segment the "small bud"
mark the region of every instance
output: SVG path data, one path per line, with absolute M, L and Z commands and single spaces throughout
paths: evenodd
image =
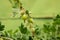
M 24 15 L 25 14 L 25 10 L 23 9 L 20 11 L 21 15 Z

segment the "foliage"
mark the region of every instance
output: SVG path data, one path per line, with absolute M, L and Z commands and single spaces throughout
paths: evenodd
M 54 24 L 59 25 L 60 25 L 60 15 L 58 15 L 53 19 L 54 23 Z
M 31 31 L 31 28 L 33 28 L 31 24 L 30 25 L 28 25 L 29 27 L 26 26 L 25 24 L 26 22 L 21 23 L 21 25 L 19 26 L 19 29 L 16 30 L 14 31 L 12 30 L 5 31 L 3 33 L 4 36 L 1 37 L 8 37 L 8 38 L 12 38 L 13 40 L 34 40 L 37 39 L 38 40 L 39 39 L 40 40 L 46 39 L 46 40 L 48 39 L 48 40 L 55 40 L 55 39 L 59 39 L 60 38 L 60 36 L 57 36 L 56 32 L 58 33 L 58 35 L 60 35 L 60 29 L 59 29 L 60 27 L 55 25 L 59 25 L 57 22 L 59 21 L 60 22 L 59 20 L 60 20 L 60 19 L 57 18 L 55 18 L 56 20 L 53 19 L 53 23 L 51 24 L 50 23 L 47 23 L 47 24 L 43 24 L 43 28 L 41 29 L 40 26 L 37 25 L 35 25 L 34 30 Z M 28 28 L 30 29 L 30 31 L 28 30 Z M 42 30 L 43 34 L 41 33 Z M 58 30 L 56 28 L 58 28 Z M 1 22 L 0 25 L 1 25 Z M 31 28 L 30 28 L 31 25 Z M 3 31 L 3 30 L 0 30 Z M 57 21 L 55 22 L 55 21 Z M 30 34 L 30 33 L 32 33 Z M 33 34 L 35 34 L 33 35 Z M 46 34 L 48 34 L 46 35 Z M 41 36 L 41 35 L 43 35 Z M 27 20 L 28 21 L 28 20 Z M 30 22 L 29 22 L 30 23 Z M 1 27 L 2 28 L 2 27 Z M 45 36 L 44 36 L 45 35 Z M 40 36 L 40 37 L 39 36 Z M 43 37 L 42 36 L 43 36 Z M 57 36 L 57 37 L 56 36 Z
M 40 35 L 40 31 L 41 31 L 39 27 L 41 26 L 36 25 L 35 29 L 35 33 L 36 35 Z
M 21 10 L 20 13 L 21 13 L 20 17 L 23 21 L 23 23 L 21 22 L 20 26 L 19 24 L 19 29 L 18 29 L 14 31 L 12 30 L 4 31 L 3 30 L 4 30 L 5 26 L 1 24 L 1 21 L 0 24 L 0 31 L 3 31 L 3 32 L 4 34 L 2 35 L 5 35 L 1 37 L 5 37 L 12 38 L 14 40 L 56 40 L 58 38 L 60 40 L 59 37 L 60 39 L 60 37 L 57 36 L 57 32 L 60 36 L 60 28 L 59 30 L 60 26 L 60 16 L 58 15 L 53 19 L 53 23 L 52 24 L 48 23 L 47 24 L 43 24 L 43 28 L 40 28 L 40 26 L 34 24 L 34 20 L 33 19 L 30 15 L 29 11 L 24 9 L 25 8 L 21 5 L 23 4 L 20 4 L 19 0 L 13 0 L 13 3 L 12 0 L 9 0 L 11 4 L 15 4 L 11 6 L 14 6 L 11 8 L 17 8 L 17 7 Z M 41 31 L 42 31 L 42 32 L 41 33 Z M 1 39 L 0 38 L 0 40 L 1 40 Z
M 3 31 L 5 26 L 1 24 L 1 21 L 0 23 L 0 31 Z
M 21 26 L 19 27 L 19 31 L 20 30 L 22 34 L 26 34 L 27 32 L 27 28 L 25 27 L 24 26 L 21 22 Z

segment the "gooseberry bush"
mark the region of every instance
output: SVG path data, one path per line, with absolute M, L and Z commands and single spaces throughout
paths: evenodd
M 27 10 L 25 9 L 20 1 L 21 0 L 9 0 L 9 1 L 12 5 L 13 10 L 14 8 L 13 12 L 13 16 L 14 18 L 17 14 L 21 13 L 20 14 L 19 18 L 22 19 L 23 23 L 22 21 L 19 27 L 18 26 L 19 29 L 14 30 L 16 31 L 10 30 L 6 31 L 5 29 L 4 31 L 5 25 L 2 25 L 0 21 L 0 40 L 60 40 L 60 15 L 59 14 L 55 17 L 51 20 L 53 20 L 52 24 L 48 23 L 43 24 L 43 27 L 41 28 L 39 27 L 42 27 L 36 24 L 33 23 L 35 23 L 33 19 L 30 14 L 32 14 Z

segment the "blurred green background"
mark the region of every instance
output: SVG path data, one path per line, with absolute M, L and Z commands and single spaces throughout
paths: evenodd
M 57 15 L 60 11 L 60 0 L 20 0 L 23 4 L 24 8 L 32 12 L 31 16 L 36 17 L 47 17 L 45 16 L 49 17 L 47 16 L 52 17 L 53 17 Z M 12 7 L 10 6 L 12 6 L 9 1 L 10 0 L 0 0 L 0 18 L 10 18 L 12 14 Z M 14 29 L 18 28 L 19 24 L 20 26 L 21 20 L 1 20 L 0 21 L 2 21 L 2 24 L 6 25 L 6 30 L 13 29 L 14 27 Z M 40 20 L 42 19 L 39 20 L 35 19 L 36 24 L 39 24 L 41 27 L 43 23 L 48 22 L 52 22 L 52 20 L 47 20 L 49 19 L 45 20 Z

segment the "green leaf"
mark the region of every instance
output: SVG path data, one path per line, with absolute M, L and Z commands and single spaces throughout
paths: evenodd
M 26 10 L 26 13 L 29 17 L 29 12 L 30 11 Z
M 9 35 L 7 31 L 4 31 L 4 33 L 5 37 L 9 37 Z
M 44 24 L 43 27 L 43 29 L 45 33 L 49 33 L 50 31 L 50 26 L 51 28 L 50 24 Z
M 27 32 L 27 28 L 25 27 L 24 26 L 21 22 L 21 26 L 19 26 L 19 31 L 20 29 L 21 33 L 26 34 Z
M 27 40 L 28 38 L 28 36 L 26 35 L 22 35 L 22 40 Z
M 53 26 L 50 28 L 51 32 L 55 32 L 56 30 L 55 26 Z
M 33 40 L 32 36 L 29 36 L 29 40 Z
M 37 28 L 35 31 L 36 35 L 39 35 L 40 34 L 40 30 Z
M 36 25 L 35 28 L 35 34 L 38 35 L 40 34 L 40 29 L 38 25 Z
M 16 30 L 13 32 L 14 34 L 18 32 L 18 30 Z
M 9 30 L 8 33 L 11 38 L 13 35 L 13 30 Z
M 9 0 L 10 3 L 12 3 L 12 0 Z
M 60 15 L 58 13 L 56 17 L 56 18 L 60 18 Z
M 60 32 L 60 27 L 58 27 L 58 31 Z
M 3 31 L 5 27 L 5 26 L 1 24 L 1 21 L 0 24 L 0 31 Z

